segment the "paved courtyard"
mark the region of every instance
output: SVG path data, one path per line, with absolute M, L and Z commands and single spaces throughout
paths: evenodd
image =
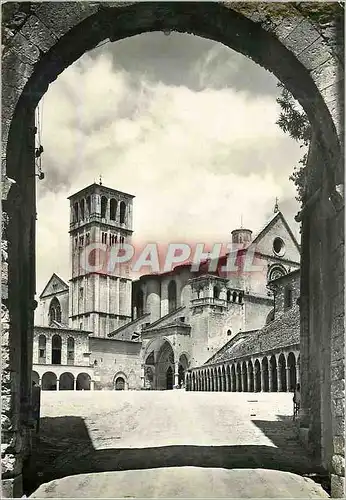
M 316 498 L 328 496 L 320 486 L 311 480 L 295 474 L 309 476 L 318 471 L 297 441 L 295 428 L 292 422 L 292 395 L 281 393 L 217 393 L 176 391 L 152 391 L 42 392 L 41 427 L 36 443 L 32 462 L 26 481 L 28 494 L 43 484 L 31 497 L 122 497 L 229 497 Z

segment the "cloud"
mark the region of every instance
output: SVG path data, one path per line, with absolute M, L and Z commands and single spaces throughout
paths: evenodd
M 273 208 L 276 196 L 283 201 L 282 207 L 297 234 L 292 218 L 298 210 L 293 183 L 287 179 L 301 155 L 298 145 L 280 131 L 276 124 L 279 108 L 275 101 L 276 81 L 270 92 L 262 92 L 249 82 L 273 77 L 250 61 L 219 44 L 187 35 L 168 37 L 155 33 L 107 45 L 85 55 L 67 70 L 51 85 L 41 105 L 42 125 L 42 140 L 44 148 L 43 167 L 47 177 L 38 184 L 38 292 L 53 272 L 59 272 L 65 279 L 69 279 L 69 209 L 67 196 L 93 182 L 102 174 L 105 185 L 134 194 L 134 239 L 164 241 L 180 240 L 227 241 L 232 229 L 239 225 L 241 214 L 245 224 L 254 230 L 262 226 Z M 161 65 L 168 52 L 169 60 Z M 169 76 L 165 72 L 169 65 Z

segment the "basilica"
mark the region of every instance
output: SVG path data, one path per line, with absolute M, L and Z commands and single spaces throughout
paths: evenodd
M 35 321 L 33 356 L 33 380 L 44 390 L 161 390 L 177 388 L 226 390 L 226 384 L 217 385 L 203 379 L 208 367 L 215 367 L 222 362 L 227 369 L 227 356 L 237 362 L 236 355 L 250 358 L 253 352 L 263 356 L 261 350 L 285 350 L 286 359 L 293 349 L 296 361 L 299 354 L 299 280 L 300 248 L 277 203 L 271 217 L 257 235 L 253 235 L 251 229 L 237 228 L 230 232 L 231 250 L 214 261 L 212 257 L 205 259 L 196 271 L 189 261 L 178 265 L 168 271 L 141 275 L 138 279 L 132 279 L 130 265 L 124 264 L 114 269 L 95 265 L 85 266 L 86 249 L 96 248 L 100 244 L 106 249 L 131 243 L 133 231 L 133 195 L 95 183 L 70 196 L 70 276 L 68 282 L 54 273 L 40 295 Z M 284 387 L 280 381 L 280 385 L 252 383 L 252 390 L 288 390 L 288 381 Z M 238 383 L 227 384 L 227 390 L 250 390 L 250 386 Z M 246 339 L 244 352 L 233 351 L 241 339 Z M 253 266 L 245 266 L 250 255 Z M 98 262 L 95 252 L 93 265 Z M 227 266 L 231 260 L 233 267 Z

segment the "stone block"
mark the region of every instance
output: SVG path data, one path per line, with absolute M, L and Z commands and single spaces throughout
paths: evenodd
M 318 88 L 324 88 L 327 86 L 337 82 L 343 80 L 343 69 L 338 60 L 331 56 L 331 57 L 317 67 L 311 71 L 311 75 L 316 84 Z
M 345 478 L 334 474 L 331 474 L 331 497 L 334 498 L 344 498 L 345 496 Z
M 17 53 L 19 59 L 25 62 L 30 61 L 35 64 L 40 58 L 40 52 L 38 48 L 28 40 L 20 33 L 18 33 L 12 38 L 11 42 L 10 47 L 13 51 Z
M 337 399 L 332 400 L 332 402 L 333 412 L 335 416 L 340 416 L 344 417 L 345 415 L 344 400 L 341 398 Z
M 331 393 L 333 398 L 344 398 L 345 396 L 345 380 L 337 380 L 331 382 Z
M 309 70 L 313 70 L 319 67 L 324 63 L 331 57 L 331 53 L 327 51 L 324 43 L 322 37 L 318 37 L 313 43 L 302 51 L 298 56 L 298 58 L 303 65 Z M 328 85 L 334 82 L 328 82 L 324 85 L 324 89 Z
M 22 475 L 20 474 L 13 478 L 7 479 L 2 479 L 1 482 L 1 497 L 4 498 L 21 498 L 23 494 L 23 492 Z
M 334 454 L 343 455 L 345 450 L 345 440 L 343 436 L 334 436 L 333 439 Z
M 332 381 L 339 380 L 341 380 L 345 378 L 345 372 L 343 363 L 338 363 L 338 364 L 331 367 L 331 377 Z
M 62 3 L 58 2 L 51 2 L 48 4 L 44 3 L 39 3 L 34 8 L 35 15 L 48 27 L 50 31 L 56 38 L 60 38 L 64 34 L 78 24 L 91 15 L 97 12 L 99 7 L 96 3 L 92 4 L 88 2 L 66 2 Z
M 30 42 L 39 47 L 42 52 L 46 52 L 55 44 L 57 40 L 43 23 L 35 16 L 30 16 L 22 27 L 20 31 Z
M 335 435 L 340 435 L 340 436 L 345 434 L 345 420 L 344 416 L 335 416 L 334 419 L 333 432 L 334 430 Z
M 343 456 L 339 455 L 334 455 L 332 458 L 332 466 L 334 470 L 335 473 L 340 476 L 344 476 L 345 474 L 345 459 Z

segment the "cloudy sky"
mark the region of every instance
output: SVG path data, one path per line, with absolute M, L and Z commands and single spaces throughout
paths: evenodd
M 37 292 L 40 293 L 53 271 L 69 280 L 69 195 L 97 180 L 101 174 L 105 185 L 134 194 L 134 241 L 188 241 L 227 242 L 232 229 L 239 226 L 242 217 L 244 225 L 255 231 L 272 215 L 275 197 L 279 197 L 279 207 L 299 239 L 299 228 L 293 219 L 299 208 L 293 183 L 288 178 L 303 152 L 298 146 L 274 124 L 278 117 L 276 78 L 243 56 L 218 43 L 191 35 L 148 33 L 114 43 L 108 43 L 87 53 L 65 71 L 49 88 L 40 105 L 41 142 L 44 148 L 42 164 L 46 179 L 38 181 L 37 270 Z

